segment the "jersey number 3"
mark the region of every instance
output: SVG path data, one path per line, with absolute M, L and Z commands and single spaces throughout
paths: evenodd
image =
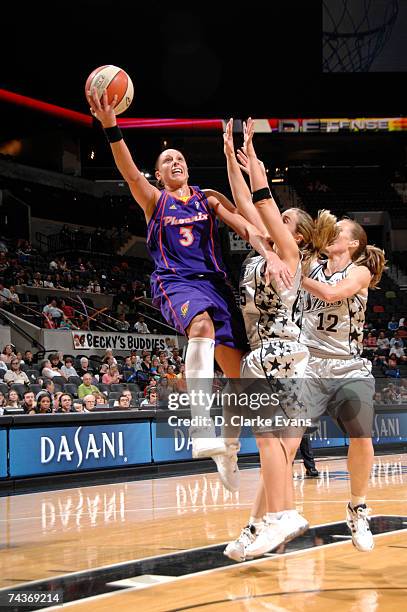
M 324 313 L 319 313 L 318 318 L 319 320 L 317 330 L 323 331 L 332 332 L 336 333 L 338 331 L 336 327 L 338 323 L 338 316 L 334 314 L 330 314 L 326 315 L 324 322 Z
M 183 246 L 184 246 L 188 247 L 192 245 L 194 241 L 194 236 L 192 232 L 193 227 L 192 225 L 190 226 L 186 226 L 180 227 L 179 231 L 182 238 L 179 239 L 179 243 Z

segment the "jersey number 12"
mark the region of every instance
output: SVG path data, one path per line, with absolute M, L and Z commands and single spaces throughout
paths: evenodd
M 338 331 L 336 327 L 338 323 L 338 316 L 335 314 L 329 314 L 325 317 L 325 313 L 319 313 L 318 316 L 319 321 L 318 325 L 317 330 L 331 332 L 335 333 Z M 325 318 L 325 322 L 324 319 Z

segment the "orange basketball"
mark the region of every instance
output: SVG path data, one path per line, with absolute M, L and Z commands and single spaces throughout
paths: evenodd
M 98 95 L 100 99 L 105 90 L 107 90 L 109 104 L 113 99 L 116 94 L 118 98 L 114 111 L 116 115 L 123 113 L 130 105 L 133 99 L 134 91 L 133 84 L 128 74 L 120 68 L 112 65 L 107 65 L 96 68 L 87 79 L 85 86 L 85 95 L 95 87 Z

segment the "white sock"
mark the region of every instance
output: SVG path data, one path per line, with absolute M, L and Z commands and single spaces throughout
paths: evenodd
M 352 508 L 355 508 L 355 506 L 362 505 L 366 503 L 366 496 L 356 496 L 352 494 L 351 495 L 351 499 L 350 504 Z
M 214 353 L 215 343 L 213 339 L 197 337 L 189 339 L 186 353 L 185 362 L 185 373 L 188 393 L 192 399 L 194 396 L 193 392 L 202 394 L 202 399 L 195 397 L 195 401 L 191 401 L 191 417 L 201 417 L 202 427 L 191 427 L 190 434 L 193 435 L 197 430 L 205 427 L 205 422 L 208 420 L 206 427 L 213 427 L 213 422 L 209 423 L 210 411 L 206 408 L 210 405 L 206 398 L 212 396 L 212 389 L 214 373 Z

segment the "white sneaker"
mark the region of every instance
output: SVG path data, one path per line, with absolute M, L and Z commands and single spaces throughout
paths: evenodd
M 251 544 L 246 547 L 246 558 L 249 559 L 263 555 L 273 550 L 286 541 L 287 531 L 284 519 L 276 519 L 265 522 L 263 529 L 261 531 Z
M 221 480 L 226 489 L 233 493 L 238 491 L 240 483 L 240 474 L 238 466 L 238 461 L 237 452 L 239 447 L 236 445 L 226 445 L 227 452 L 223 455 L 217 455 L 213 457 Z
M 222 455 L 226 453 L 226 448 L 223 438 L 211 437 L 192 437 L 192 455 L 194 459 L 205 458 L 212 458 L 218 455 Z
M 235 540 L 229 543 L 226 547 L 223 554 L 229 558 L 235 561 L 240 562 L 245 561 L 246 557 L 246 550 L 249 545 L 253 543 L 258 536 L 259 532 L 256 529 L 254 525 L 247 525 L 241 532 L 239 537 Z
M 291 510 L 284 513 L 284 514 L 279 521 L 283 521 L 283 528 L 286 534 L 286 538 L 285 541 L 286 543 L 298 537 L 306 532 L 309 528 L 309 523 L 297 510 Z
M 361 552 L 370 552 L 374 547 L 374 540 L 370 529 L 369 522 L 370 518 L 369 517 L 370 509 L 365 506 L 367 505 L 360 505 L 353 508 L 348 503 L 347 510 L 347 523 L 352 535 L 352 541 L 354 546 Z

